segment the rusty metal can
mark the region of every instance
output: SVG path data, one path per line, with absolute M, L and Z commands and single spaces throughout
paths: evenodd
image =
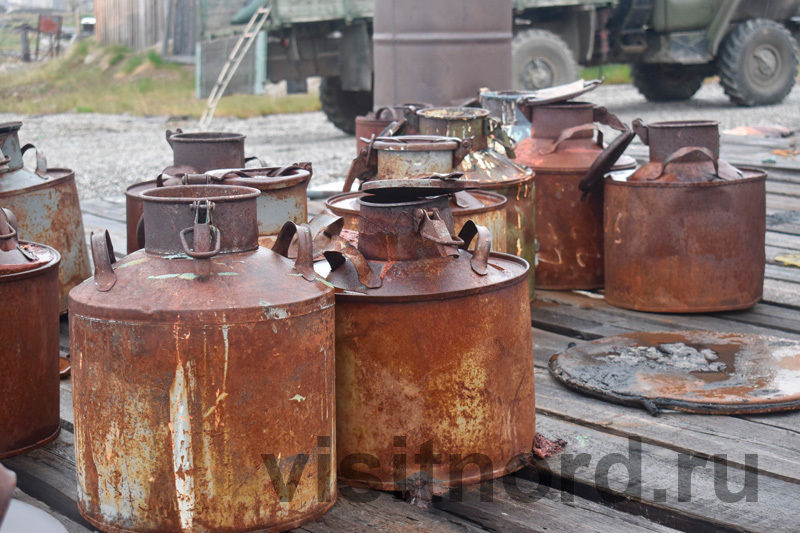
M 332 269 L 327 278 L 336 288 L 337 439 L 340 479 L 349 484 L 391 491 L 406 491 L 424 498 L 456 486 L 501 476 L 519 469 L 530 456 L 535 432 L 534 388 L 527 262 L 511 255 L 492 252 L 490 232 L 469 222 L 456 237 L 447 198 L 443 196 L 400 202 L 385 197 L 369 195 L 358 199 L 360 216 L 357 248 L 347 244 L 324 251 Z M 467 252 L 470 241 L 477 235 L 475 248 Z
M 213 132 L 184 133 L 180 128 L 175 131 L 166 130 L 166 139 L 173 151 L 173 164 L 165 169 L 166 174 L 187 173 L 200 173 L 217 169 L 240 169 L 245 167 L 247 161 L 258 158 L 245 156 L 245 136 L 239 133 Z M 135 183 L 126 189 L 126 199 L 127 253 L 131 253 L 142 248 L 143 234 L 142 202 L 138 194 L 163 184 L 160 177 L 156 180 L 151 180 Z M 259 160 L 262 167 L 267 166 Z
M 312 175 L 311 163 L 299 163 L 282 167 L 273 167 L 211 170 L 203 174 L 193 174 L 194 170 L 187 167 L 170 167 L 169 171 L 176 175 L 165 177 L 165 172 L 156 180 L 135 184 L 126 190 L 126 207 L 128 214 L 128 253 L 140 249 L 145 241 L 141 202 L 138 196 L 141 192 L 157 187 L 187 184 L 219 184 L 248 186 L 256 188 L 261 192 L 258 202 L 258 221 L 259 243 L 264 246 L 272 246 L 285 221 L 291 221 L 298 224 L 307 222 L 307 188 Z M 137 212 L 140 213 L 139 224 L 131 223 Z
M 245 136 L 239 133 L 219 132 L 199 132 L 187 133 L 179 129 L 174 132 L 167 130 L 166 138 L 173 151 L 173 166 L 191 166 L 199 172 L 210 170 L 228 168 L 243 168 L 246 162 L 245 157 Z
M 108 234 L 92 236 L 95 275 L 70 293 L 70 330 L 75 418 L 75 444 L 79 510 L 90 523 L 106 531 L 215 531 L 286 530 L 318 517 L 333 505 L 336 493 L 335 438 L 333 292 L 313 273 L 311 235 L 308 227 L 287 223 L 272 251 L 258 246 L 257 209 L 258 190 L 246 186 L 187 186 L 155 188 L 143 193 L 147 246 L 115 264 Z M 285 258 L 294 233 L 298 235 L 297 260 Z
M 536 260 L 534 190 L 534 172 L 517 164 L 508 157 L 513 155 L 513 143 L 504 133 L 499 123 L 489 118 L 489 110 L 474 108 L 433 108 L 418 111 L 420 132 L 425 135 L 438 135 L 471 140 L 469 152 L 455 169 L 464 173 L 466 179 L 482 182 L 479 188 L 503 195 L 507 198 L 506 208 L 506 251 L 524 259 L 532 266 Z M 529 269 L 530 301 L 534 300 L 534 268 Z M 508 155 L 499 152 L 489 145 L 490 138 L 502 146 Z
M 531 135 L 516 146 L 517 162 L 534 169 L 537 193 L 536 206 L 536 238 L 539 244 L 536 267 L 537 288 L 553 290 L 594 289 L 604 287 L 603 229 L 603 205 L 602 188 L 584 195 L 579 186 L 589 170 L 605 150 L 600 132 L 596 140 L 592 135 L 597 129 L 595 123 L 611 125 L 624 130 L 625 126 L 603 108 L 599 108 L 590 103 L 568 102 L 521 107 L 531 121 Z M 635 161 L 627 157 L 614 164 L 613 169 L 634 168 Z
M 760 170 L 735 168 L 719 159 L 719 136 L 717 123 L 712 121 L 655 123 L 647 126 L 636 120 L 633 128 L 650 148 L 650 161 L 622 182 L 609 176 L 605 181 L 605 243 L 606 299 L 611 305 L 643 311 L 684 313 L 709 312 L 750 308 L 761 299 L 765 267 L 766 173 Z
M 75 175 L 72 170 L 61 168 L 47 168 L 45 156 L 31 144 L 20 145 L 18 132 L 22 125 L 21 121 L 0 124 L 0 203 L 15 213 L 20 233 L 27 239 L 54 247 L 62 257 L 59 272 L 59 312 L 64 313 L 67 309 L 67 297 L 70 290 L 91 275 Z M 23 166 L 23 154 L 31 149 L 36 151 L 36 169 L 31 171 Z
M 430 104 L 420 103 L 408 103 L 404 104 L 388 106 L 379 108 L 363 116 L 356 117 L 355 122 L 355 134 L 357 146 L 357 153 L 359 153 L 367 146 L 369 139 L 373 137 L 377 138 L 388 126 L 394 122 L 399 122 L 405 120 L 408 124 L 406 133 L 409 135 L 415 135 L 419 133 L 418 128 L 418 123 L 416 115 L 416 110 L 431 107 Z
M 59 290 L 58 270 L 61 257 L 54 248 L 40 244 L 18 240 L 14 219 L 6 210 L 0 209 L 0 301 L 8 312 L 4 314 L 3 326 L 0 330 L 3 370 L 0 374 L 0 388 L 3 400 L 0 406 L 0 459 L 22 453 L 52 441 L 60 432 L 59 395 L 59 314 L 58 310 Z

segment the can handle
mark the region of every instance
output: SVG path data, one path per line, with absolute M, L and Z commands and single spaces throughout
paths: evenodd
M 450 231 L 442 218 L 437 208 L 433 208 L 430 213 L 424 209 L 419 208 L 414 210 L 414 217 L 418 224 L 418 231 L 420 236 L 425 240 L 432 242 L 440 247 L 441 252 L 445 255 L 454 256 L 458 255 L 458 248 L 462 246 L 464 242 L 460 237 L 451 235 Z
M 384 106 L 386 107 L 381 107 L 374 111 L 374 115 L 375 119 L 381 120 L 381 115 L 387 110 L 391 116 L 391 121 L 396 121 L 402 117 L 398 117 L 397 112 L 394 107 L 388 106 Z
M 0 171 L 8 171 L 7 166 L 10 161 L 10 157 L 5 155 L 2 150 L 1 148 L 0 151 Z
M 602 133 L 594 124 L 582 124 L 580 125 L 564 129 L 556 140 L 549 145 L 544 146 L 539 152 L 542 155 L 548 155 L 554 153 L 562 143 L 572 138 L 576 135 L 588 131 L 598 131 L 598 142 L 601 146 L 603 144 Z
M 43 152 L 35 148 L 35 147 L 32 143 L 28 143 L 21 148 L 21 155 L 24 156 L 25 152 L 31 149 L 35 149 L 36 161 L 36 167 L 35 172 L 40 178 L 44 179 L 48 179 L 47 172 L 47 165 L 46 158 Z
M 363 148 L 352 162 L 345 181 L 343 192 L 349 192 L 355 180 L 357 179 L 365 181 L 373 174 L 377 171 L 377 153 L 373 147 L 376 137 L 373 133 L 369 139 L 361 138 L 369 143 Z
M 647 181 L 652 181 L 661 177 L 664 173 L 668 165 L 691 154 L 700 154 L 707 157 L 712 163 L 714 167 L 716 177 L 723 179 L 720 175 L 718 159 L 709 148 L 691 146 L 678 149 L 667 157 L 661 165 L 661 169 L 655 176 Z
M 640 138 L 644 144 L 649 146 L 649 132 L 648 127 L 644 124 L 642 120 L 637 118 L 632 122 L 633 130 Z
M 183 133 L 183 131 L 181 128 L 177 128 L 174 132 L 170 130 L 166 130 L 166 139 L 168 143 L 172 148 L 173 146 L 173 142 L 171 138 L 172 136 Z
M 500 144 L 504 149 L 508 157 L 514 159 L 515 155 L 516 142 L 510 138 L 498 120 L 489 117 L 486 122 L 486 133 L 487 137 L 490 137 Z
M 107 292 L 116 284 L 116 275 L 112 266 L 116 261 L 110 236 L 108 230 L 104 230 L 103 232 L 98 234 L 92 233 L 90 237 L 90 244 L 94 266 L 94 279 L 97 290 L 101 292 Z
M 294 236 L 297 235 L 297 242 L 298 246 L 297 257 L 294 264 L 294 268 L 300 273 L 305 280 L 313 282 L 316 278 L 316 274 L 313 267 L 313 244 L 311 230 L 307 224 L 296 224 L 291 221 L 287 221 L 281 229 L 272 247 L 272 251 L 284 257 L 289 257 L 289 249 Z
M 453 139 L 458 141 L 459 144 L 453 154 L 453 168 L 457 169 L 465 157 L 471 153 L 472 149 L 473 137 L 462 139 Z
M 339 235 L 335 235 L 323 252 L 324 257 L 328 262 L 332 271 L 336 269 L 349 260 L 354 267 L 356 271 L 359 282 L 368 288 L 379 288 L 382 284 L 382 280 L 379 274 L 374 271 L 367 260 L 359 250 L 345 239 Z
M 468 220 L 459 232 L 459 238 L 463 240 L 463 244 L 459 248 L 468 251 L 468 247 L 472 240 L 477 236 L 476 246 L 472 253 L 472 258 L 470 262 L 473 271 L 482 276 L 488 274 L 488 261 L 491 250 L 492 239 L 490 230 L 487 227 L 475 224 L 473 220 Z
M 250 162 L 253 161 L 257 161 L 258 165 L 257 169 L 258 168 L 265 168 L 269 166 L 263 159 L 257 156 L 251 156 L 249 157 L 245 157 L 245 165 Z
M 212 215 L 215 205 L 214 203 L 205 199 L 193 203 L 191 208 L 195 210 L 195 219 L 193 227 L 183 229 L 180 233 L 180 238 L 185 254 L 194 259 L 208 259 L 219 254 L 221 249 L 221 233 L 220 229 L 213 225 Z M 194 250 L 190 248 L 186 237 L 188 233 L 192 233 Z M 214 242 L 213 249 L 211 243 Z

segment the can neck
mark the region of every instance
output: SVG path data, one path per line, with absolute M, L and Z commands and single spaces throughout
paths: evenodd
M 650 160 L 656 162 L 662 162 L 679 149 L 687 147 L 698 147 L 707 149 L 713 154 L 715 158 L 719 158 L 719 131 L 717 123 L 703 122 L 694 123 L 686 122 L 684 123 L 647 125 L 647 132 L 650 155 Z M 705 160 L 702 156 L 690 155 L 683 159 L 687 161 L 698 160 Z
M 368 260 L 387 261 L 409 261 L 458 255 L 458 243 L 454 234 L 454 225 L 448 195 L 408 202 L 392 203 L 379 203 L 372 197 L 359 198 L 359 228 L 358 249 Z
M 564 130 L 587 124 L 592 124 L 594 120 L 594 105 L 587 103 L 572 103 L 572 104 L 533 106 L 531 110 L 531 137 L 538 139 L 557 139 Z M 593 133 L 587 132 L 583 135 L 590 138 Z

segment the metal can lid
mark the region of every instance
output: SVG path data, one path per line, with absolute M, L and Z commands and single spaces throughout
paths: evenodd
M 543 105 L 571 100 L 595 89 L 604 82 L 604 79 L 596 80 L 585 80 L 581 79 L 571 83 L 563 85 L 541 89 L 533 92 L 526 96 L 521 97 L 517 102 L 521 107 Z
M 428 135 L 405 135 L 407 136 L 389 137 L 379 137 L 374 141 L 373 146 L 377 150 L 400 151 L 411 151 L 456 150 L 462 140 L 451 137 Z
M 372 180 L 362 184 L 362 190 L 368 194 L 381 196 L 385 198 L 396 197 L 408 198 L 434 196 L 453 193 L 469 189 L 479 188 L 480 182 L 462 179 L 464 174 L 460 172 L 455 172 L 448 174 L 432 174 L 406 179 Z
M 583 193 L 588 193 L 600 186 L 606 174 L 611 171 L 615 164 L 622 156 L 624 152 L 632 141 L 635 135 L 633 131 L 627 131 L 618 136 L 594 161 L 584 177 L 579 184 L 579 188 Z
M 14 274 L 31 270 L 38 268 L 51 262 L 55 257 L 53 251 L 48 247 L 34 243 L 20 242 L 17 237 L 17 229 L 16 218 L 11 211 L 0 208 L 0 275 Z
M 10 122 L 0 123 L 0 135 L 18 131 L 23 125 L 21 121 L 12 121 Z

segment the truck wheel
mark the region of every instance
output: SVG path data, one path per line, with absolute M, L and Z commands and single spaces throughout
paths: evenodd
M 704 67 L 685 65 L 659 64 L 633 64 L 631 68 L 631 76 L 633 84 L 648 101 L 669 101 L 688 100 L 699 90 L 707 72 Z
M 319 91 L 322 108 L 329 121 L 342 131 L 351 134 L 355 134 L 355 117 L 366 114 L 372 110 L 373 102 L 372 93 L 368 91 L 348 91 L 342 90 L 339 77 L 325 77 L 321 82 Z
M 578 79 L 578 65 L 569 46 L 557 35 L 547 30 L 529 29 L 516 34 L 512 41 L 512 85 L 514 90 L 533 90 L 570 83 Z
M 779 103 L 787 96 L 795 83 L 798 72 L 798 52 L 797 43 L 785 27 L 774 21 L 766 19 L 750 19 L 740 24 L 729 33 L 721 44 L 717 60 L 717 68 L 721 84 L 729 98 L 738 105 L 747 106 L 767 105 Z

